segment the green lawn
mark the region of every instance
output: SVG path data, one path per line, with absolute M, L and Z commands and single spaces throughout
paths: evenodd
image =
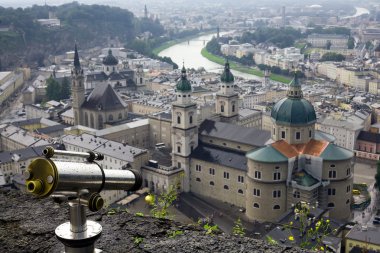
M 255 75 L 260 77 L 264 76 L 263 72 L 257 69 L 251 68 L 240 64 L 235 62 L 231 62 L 230 65 L 231 69 L 239 71 L 245 73 Z M 212 54 L 205 49 L 207 48 L 203 48 L 201 52 L 202 56 L 206 58 L 211 61 L 221 65 L 225 65 L 225 59 L 222 57 Z M 290 79 L 281 75 L 271 74 L 270 79 L 276 81 L 284 83 L 289 83 Z

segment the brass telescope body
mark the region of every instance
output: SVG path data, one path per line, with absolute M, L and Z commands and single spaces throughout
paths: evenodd
M 70 221 L 62 224 L 56 228 L 55 233 L 58 239 L 64 244 L 66 253 L 93 253 L 102 252 L 95 248 L 95 242 L 101 235 L 102 229 L 101 225 L 93 221 L 87 221 L 86 216 L 85 207 L 88 207 L 90 211 L 99 211 L 105 203 L 99 193 L 104 190 L 119 190 L 136 191 L 142 186 L 142 178 L 140 173 L 130 170 L 105 170 L 98 164 L 95 161 L 103 160 L 103 155 L 92 152 L 73 152 L 69 151 L 55 150 L 51 147 L 47 147 L 43 152 L 45 158 L 37 158 L 33 160 L 24 174 L 26 181 L 26 188 L 28 192 L 33 194 L 38 197 L 44 198 L 52 195 L 70 197 L 69 204 Z M 80 162 L 65 161 L 51 158 L 56 155 L 62 155 L 70 157 L 80 157 L 86 159 L 86 161 Z

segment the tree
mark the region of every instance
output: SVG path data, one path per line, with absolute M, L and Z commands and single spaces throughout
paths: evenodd
M 377 186 L 378 191 L 380 191 L 380 160 L 377 164 L 377 174 L 375 176 L 376 184 L 376 188 Z
M 61 99 L 66 99 L 70 98 L 71 91 L 69 79 L 66 77 L 64 77 L 61 84 Z
M 327 53 L 326 53 L 321 57 L 320 61 L 333 61 L 340 62 L 344 60 L 345 58 L 345 56 L 341 54 L 329 52 Z
M 46 82 L 47 84 L 46 91 L 46 95 L 49 100 L 54 100 L 59 101 L 61 98 L 61 87 L 58 81 L 56 81 L 53 77 L 49 77 Z

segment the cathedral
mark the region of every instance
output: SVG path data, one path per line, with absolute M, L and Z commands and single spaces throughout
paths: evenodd
M 182 68 L 182 75 L 176 87 L 177 100 L 172 106 L 172 167 L 184 169 L 183 191 L 193 193 L 201 197 L 206 196 L 244 208 L 248 219 L 253 220 L 275 222 L 296 203 L 303 201 L 324 209 L 328 209 L 330 217 L 342 220 L 349 219 L 352 193 L 353 177 L 352 152 L 331 143 L 331 138 L 323 138 L 323 134 L 315 134 L 316 114 L 314 108 L 303 96 L 301 85 L 296 74 L 288 87 L 287 96 L 275 104 L 271 113 L 273 128 L 272 132 L 242 127 L 235 124 L 238 120 L 238 96 L 234 91 L 234 78 L 227 61 L 221 77 L 220 90 L 216 97 L 215 108 L 220 117 L 219 121 L 205 120 L 198 127 L 196 123 L 196 104 L 191 101 L 192 89 L 186 75 L 186 70 Z

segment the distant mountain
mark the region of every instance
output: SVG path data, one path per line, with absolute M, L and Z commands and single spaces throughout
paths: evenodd
M 34 6 L 23 9 L 4 8 L 0 7 L 0 54 L 3 68 L 6 66 L 11 67 L 26 63 L 34 63 L 41 64 L 41 59 L 47 56 L 64 52 L 73 49 L 74 41 L 86 48 L 94 46 L 109 46 L 110 39 L 117 40 L 124 44 L 130 42 L 139 34 L 146 31 L 158 36 L 165 32 L 157 20 L 143 19 L 138 19 L 130 11 L 116 7 L 112 7 L 99 5 L 85 5 L 74 2 L 58 6 Z M 47 27 L 40 24 L 36 19 L 45 19 L 49 18 L 49 13 L 60 19 L 61 26 Z

